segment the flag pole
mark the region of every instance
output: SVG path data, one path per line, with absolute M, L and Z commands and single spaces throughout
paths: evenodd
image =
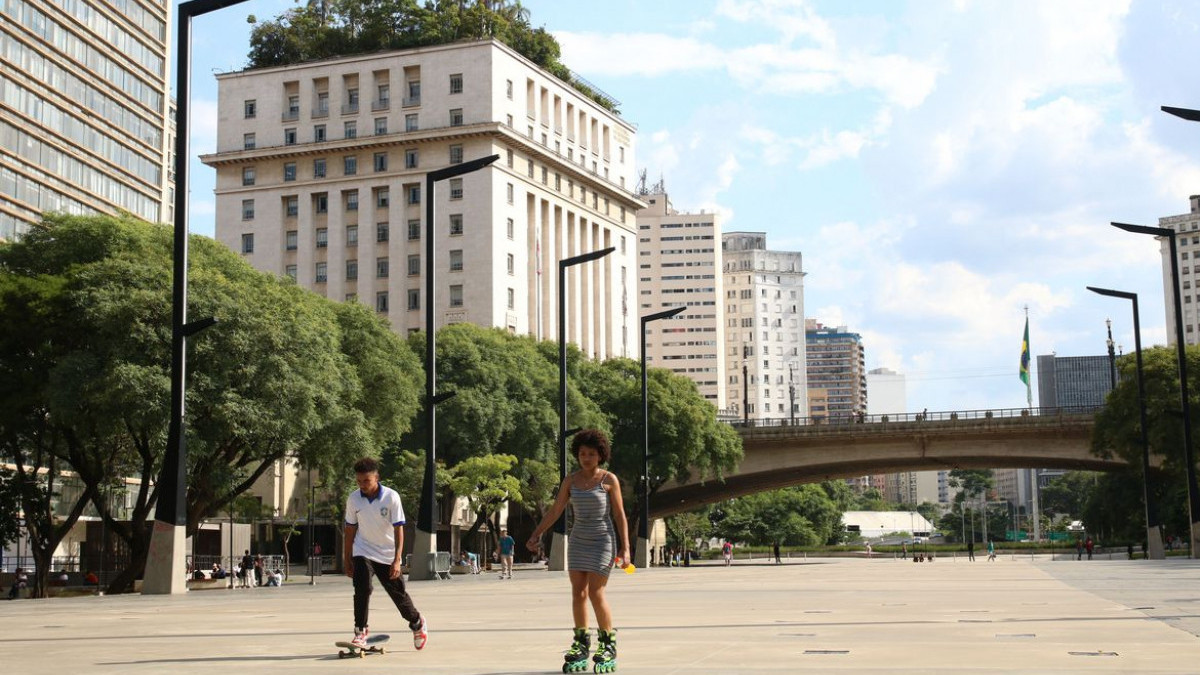
M 1023 353 L 1025 376 L 1025 382 L 1027 390 L 1027 405 L 1032 411 L 1032 393 L 1030 367 L 1032 363 L 1031 358 L 1031 351 L 1029 343 L 1029 335 L 1028 304 L 1024 307 L 1026 322 L 1024 340 L 1024 353 Z

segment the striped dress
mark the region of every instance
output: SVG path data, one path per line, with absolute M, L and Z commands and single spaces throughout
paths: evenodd
M 608 576 L 613 564 L 615 548 L 615 533 L 611 518 L 611 513 L 608 495 L 604 488 L 603 479 L 590 489 L 581 489 L 572 485 L 570 489 L 570 504 L 573 516 L 573 525 L 568 537 L 568 570 L 591 572 Z

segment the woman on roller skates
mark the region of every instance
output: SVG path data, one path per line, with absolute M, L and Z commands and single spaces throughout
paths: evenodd
M 573 514 L 573 526 L 568 536 L 568 571 L 572 589 L 572 610 L 574 622 L 574 640 L 565 655 L 564 673 L 586 671 L 590 646 L 587 616 L 587 603 L 590 598 L 598 626 L 596 653 L 593 657 L 595 673 L 615 672 L 617 651 L 611 611 L 605 596 L 605 587 L 615 559 L 623 565 L 629 560 L 628 533 L 619 482 L 615 475 L 601 468 L 610 459 L 611 453 L 608 437 L 600 430 L 588 429 L 574 435 L 571 448 L 580 468 L 564 480 L 553 505 L 528 540 L 527 549 L 538 551 L 541 534 L 549 530 L 569 504 Z

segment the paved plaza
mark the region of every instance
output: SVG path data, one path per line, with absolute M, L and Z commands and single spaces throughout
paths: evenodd
M 982 556 L 974 563 L 946 558 L 922 565 L 890 559 L 794 559 L 780 566 L 742 561 L 729 568 L 714 564 L 613 574 L 609 588 L 619 630 L 619 673 L 954 672 L 1035 672 L 1200 673 L 1200 561 L 1057 561 L 1003 556 L 990 564 Z M 352 632 L 351 587 L 348 578 L 325 576 L 314 587 L 299 579 L 280 588 L 193 591 L 183 596 L 110 596 L 0 602 L 4 673 L 210 673 L 214 672 L 515 674 L 559 672 L 570 637 L 569 587 L 565 574 L 519 569 L 512 581 L 489 574 L 410 584 L 411 593 L 430 624 L 430 642 L 423 652 L 414 652 L 406 627 L 384 593 L 377 589 L 372 600 L 372 633 L 392 633 L 392 653 L 339 662 L 332 641 L 347 639 Z

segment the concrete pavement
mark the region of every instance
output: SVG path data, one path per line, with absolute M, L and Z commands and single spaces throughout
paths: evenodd
M 1200 560 L 1065 562 L 1006 558 L 990 563 L 943 559 L 921 565 L 892 559 L 812 559 L 778 566 L 760 563 L 643 570 L 613 575 L 608 592 L 619 627 L 620 673 L 941 672 L 1075 672 L 1200 673 Z M 492 574 L 455 576 L 451 581 L 413 582 L 409 590 L 430 624 L 430 645 L 415 653 L 401 617 L 378 588 L 372 600 L 372 632 L 393 634 L 393 653 L 339 662 L 331 642 L 351 636 L 351 588 L 347 578 L 325 576 L 314 587 L 300 581 L 277 588 L 194 591 L 182 596 L 112 596 L 0 602 L 0 639 L 5 673 L 377 672 L 510 674 L 559 672 L 570 637 L 569 584 L 564 574 L 522 569 L 509 581 Z

